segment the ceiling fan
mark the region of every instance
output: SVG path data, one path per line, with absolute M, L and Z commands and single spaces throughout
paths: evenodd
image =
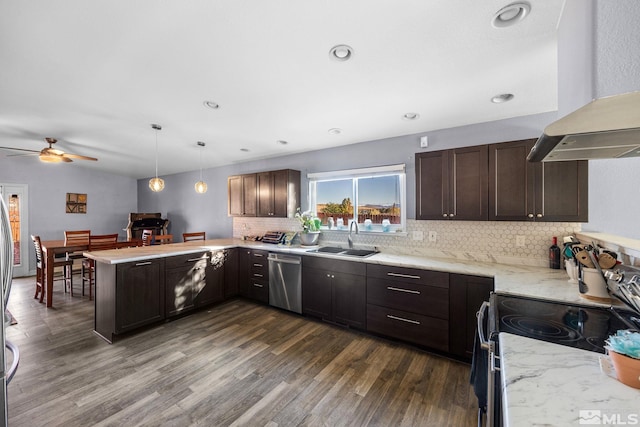
M 74 154 L 66 153 L 60 149 L 53 148 L 53 144 L 57 143 L 57 139 L 48 137 L 44 139 L 50 146 L 39 151 L 35 150 L 7 147 L 0 147 L 0 149 L 5 149 L 29 152 L 31 154 L 24 154 L 8 155 L 10 156 L 33 155 L 38 154 L 41 161 L 53 163 L 58 162 L 71 162 L 75 159 L 94 161 L 98 160 L 97 158 Z

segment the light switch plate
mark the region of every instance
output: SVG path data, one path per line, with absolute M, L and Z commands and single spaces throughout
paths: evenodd
M 521 235 L 517 235 L 516 238 L 516 247 L 524 247 L 526 243 L 525 242 L 525 236 Z

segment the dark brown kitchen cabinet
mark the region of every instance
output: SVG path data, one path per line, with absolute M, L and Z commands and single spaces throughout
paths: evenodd
M 329 321 L 362 329 L 366 329 L 366 266 L 362 263 L 316 257 L 304 257 L 302 272 L 302 313 Z
M 449 352 L 449 273 L 410 268 L 382 265 L 368 264 L 367 269 L 367 331 L 398 339 L 445 352 Z
M 116 268 L 115 305 L 115 329 L 113 333 L 122 333 L 165 319 L 165 295 L 164 291 L 165 267 L 164 258 L 119 264 Z M 105 337 L 110 340 L 111 336 Z
M 165 261 L 166 270 L 165 271 L 165 317 L 172 317 L 195 309 L 195 296 L 201 292 L 206 290 L 207 285 L 206 276 L 206 270 L 209 258 L 208 252 L 167 257 Z
M 466 361 L 470 361 L 473 353 L 473 345 L 477 326 L 476 315 L 483 301 L 488 301 L 490 293 L 494 290 L 494 282 L 493 278 L 456 274 L 451 273 L 450 276 L 449 286 L 450 298 L 449 308 L 450 318 L 450 347 L 449 352 L 453 355 Z
M 267 304 L 269 301 L 269 276 L 268 251 L 242 248 L 239 254 L 239 293 L 243 296 Z
M 300 171 L 288 169 L 257 173 L 257 189 L 258 199 L 257 216 L 262 217 L 279 217 L 284 218 L 293 216 L 300 205 Z
M 588 222 L 588 161 L 539 162 L 533 163 L 525 160 L 536 140 L 530 139 L 489 145 L 489 220 L 541 221 L 558 222 Z
M 488 149 L 486 145 L 423 153 L 417 153 L 416 158 L 416 219 L 427 220 L 456 219 L 461 220 L 488 220 Z
M 202 283 L 197 287 L 194 288 L 194 304 L 196 308 L 205 306 L 225 300 L 225 272 L 226 274 L 225 264 L 227 261 L 227 254 L 228 250 L 216 250 L 208 253 L 209 257 L 205 269 L 205 279 L 204 288 Z
M 236 248 L 231 248 L 226 250 L 225 251 L 224 276 L 224 295 L 225 299 L 231 298 L 237 296 L 239 293 L 239 254 L 242 249 Z
M 228 216 L 256 216 L 257 212 L 257 174 L 246 174 L 242 175 L 232 176 L 228 177 Z

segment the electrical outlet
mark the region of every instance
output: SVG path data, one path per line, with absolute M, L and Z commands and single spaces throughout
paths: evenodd
M 516 238 L 516 247 L 524 247 L 525 245 L 525 236 L 521 235 L 517 235 Z
M 435 231 L 429 231 L 428 238 L 429 242 L 436 242 L 437 240 L 437 232 Z
M 423 241 L 424 239 L 424 232 L 419 230 L 415 230 L 417 231 L 413 231 L 412 235 L 412 239 L 418 241 Z

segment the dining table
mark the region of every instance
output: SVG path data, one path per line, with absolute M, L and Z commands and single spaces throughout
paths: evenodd
M 52 300 L 55 256 L 59 254 L 63 254 L 75 252 L 84 252 L 89 251 L 89 242 L 67 242 L 63 239 L 59 240 L 47 240 L 41 241 L 41 245 L 43 253 L 43 258 L 45 262 L 44 268 L 46 288 L 46 308 L 52 308 Z M 131 239 L 133 240 L 120 241 L 115 244 L 115 248 L 137 246 L 141 246 L 143 242 L 139 239 Z

